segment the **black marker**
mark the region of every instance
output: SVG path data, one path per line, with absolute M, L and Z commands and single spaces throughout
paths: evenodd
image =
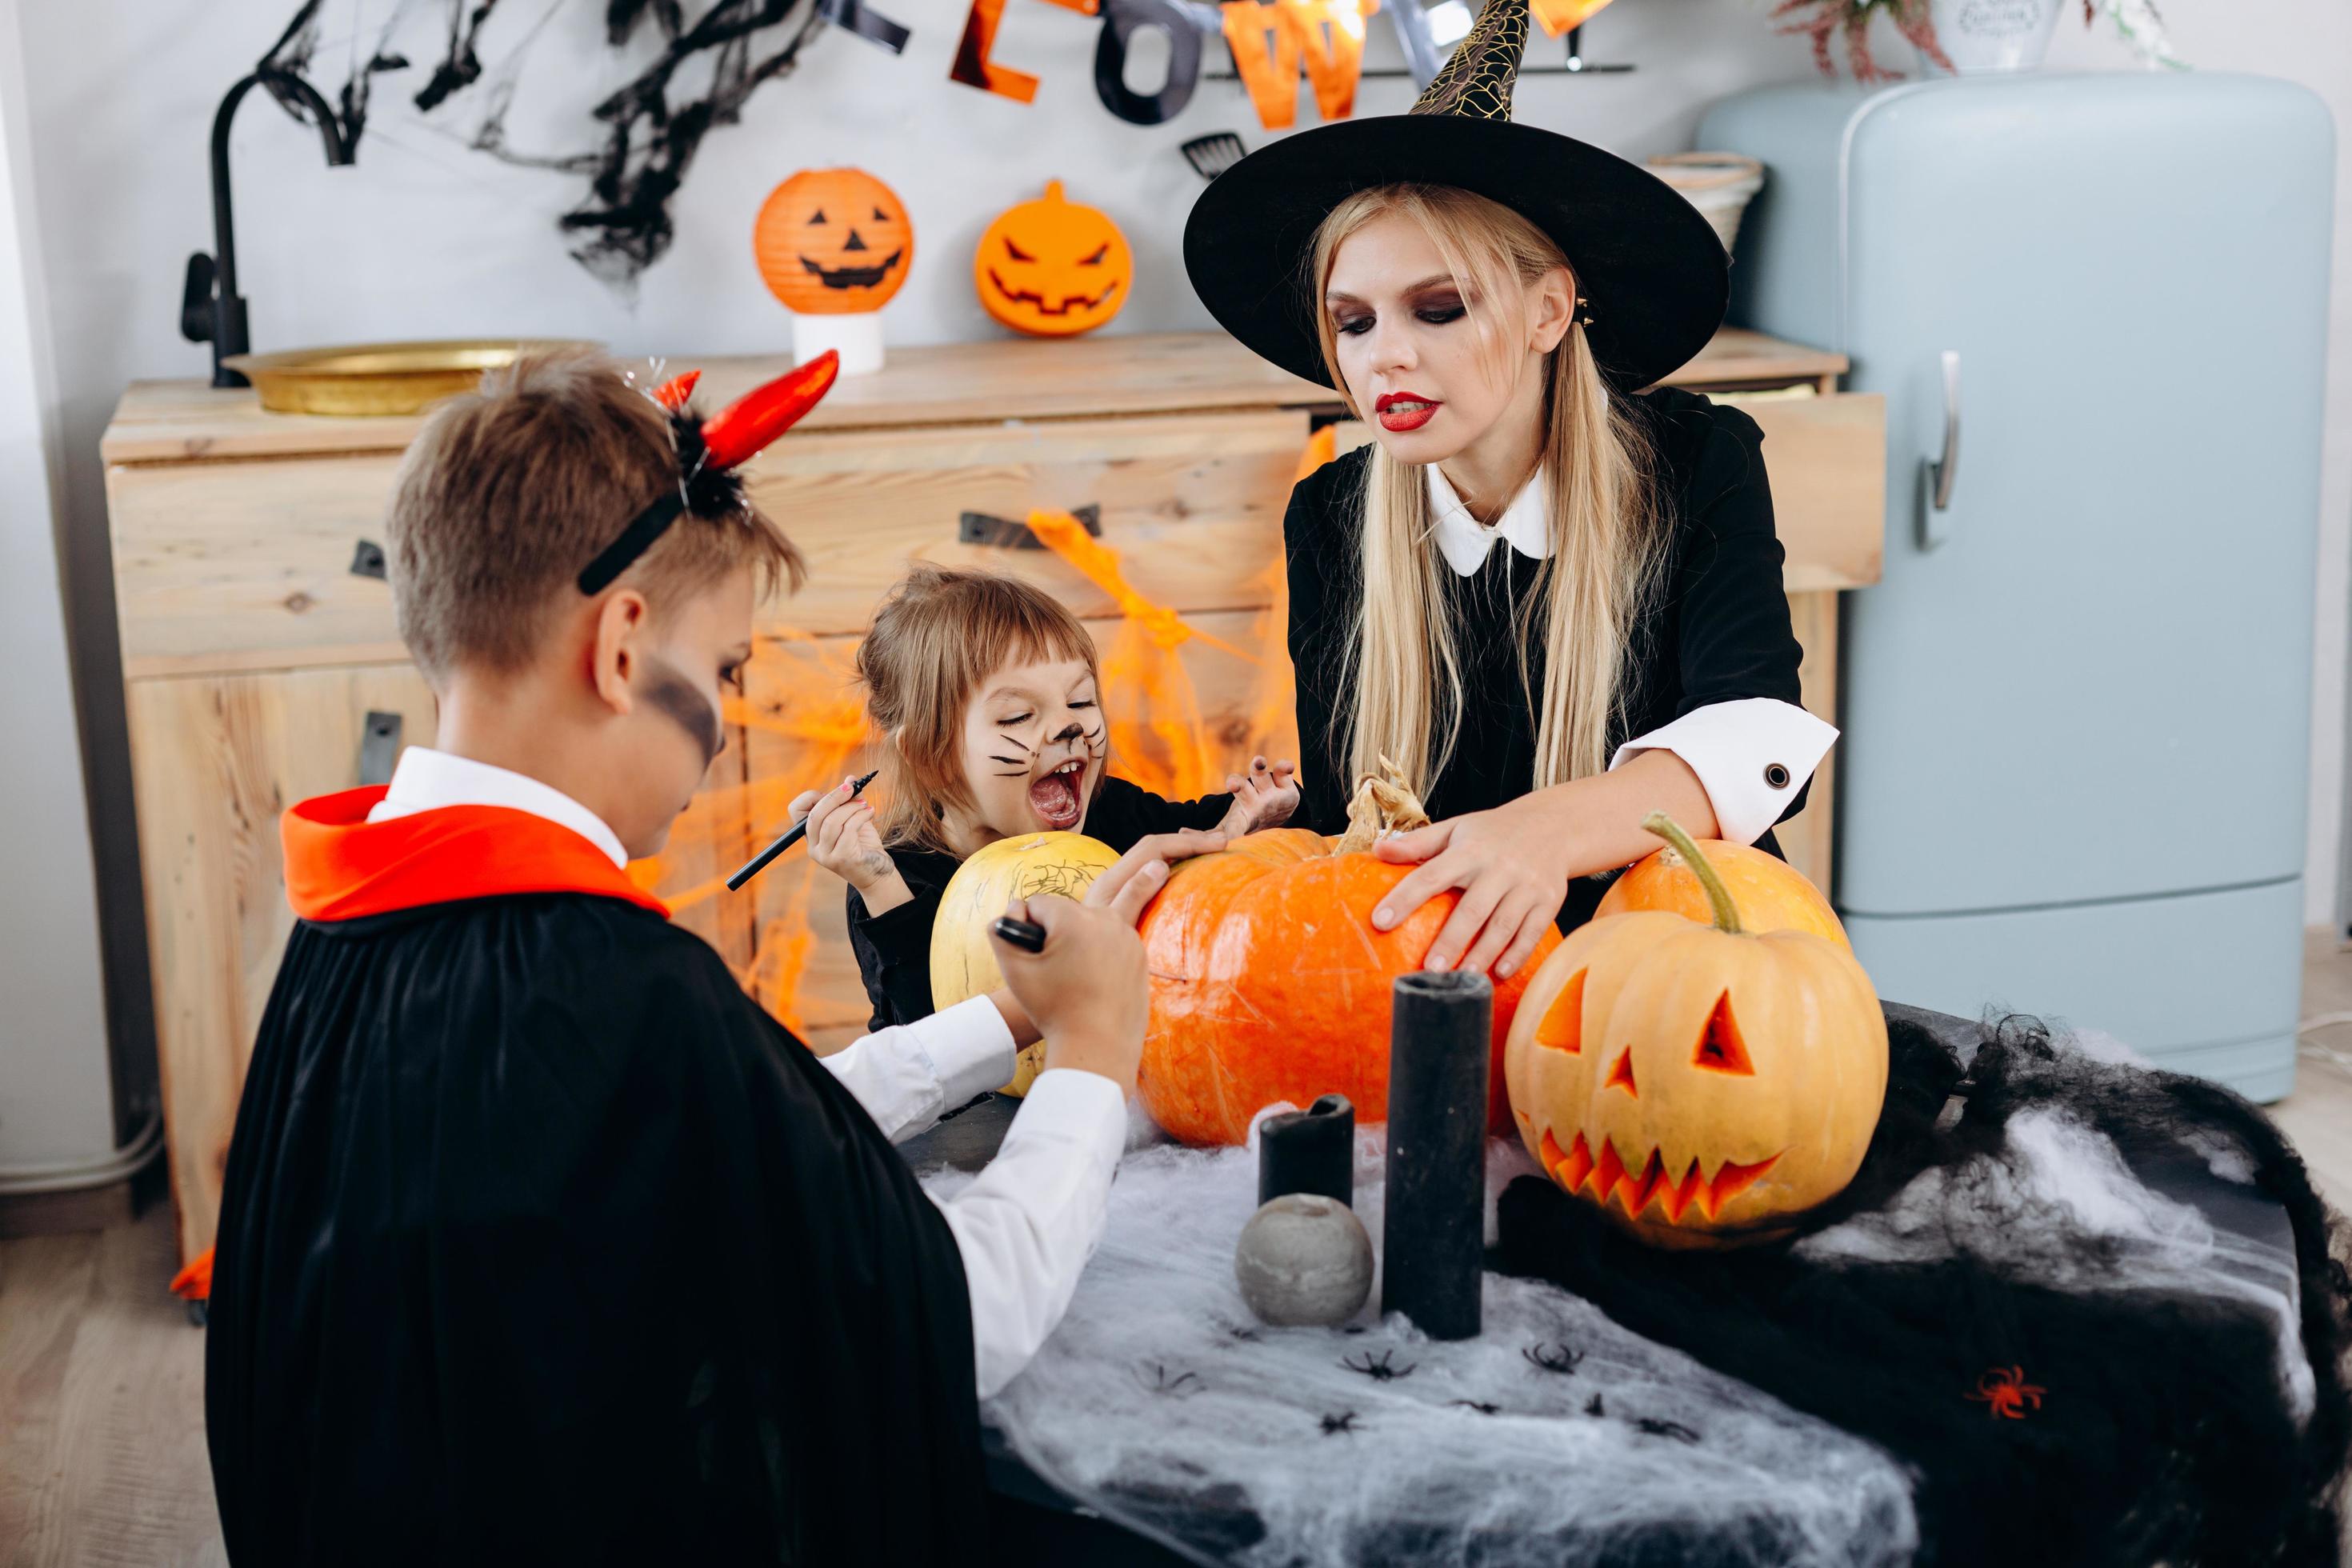
M 1046 939 L 1046 932 L 1044 927 L 1034 922 L 1005 916 L 995 919 L 991 928 L 993 934 L 1009 944 L 1033 953 L 1041 953 Z
M 741 886 L 803 837 L 806 832 L 808 818 L 795 824 L 728 879 L 726 885 L 730 891 L 740 890 Z M 854 800 L 878 773 L 877 770 L 855 780 L 850 797 Z

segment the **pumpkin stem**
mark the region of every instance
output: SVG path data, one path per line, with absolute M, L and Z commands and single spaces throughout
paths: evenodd
M 1396 763 L 1384 755 L 1379 759 L 1386 777 L 1370 774 L 1361 777 L 1349 808 L 1349 826 L 1333 852 L 1339 854 L 1367 852 L 1382 835 L 1393 831 L 1410 831 L 1431 823 L 1422 802 Z
M 1651 812 L 1641 824 L 1644 829 L 1667 842 L 1684 859 L 1705 889 L 1713 910 L 1715 928 L 1729 934 L 1741 934 L 1743 931 L 1732 896 L 1720 876 L 1685 829 L 1662 812 Z

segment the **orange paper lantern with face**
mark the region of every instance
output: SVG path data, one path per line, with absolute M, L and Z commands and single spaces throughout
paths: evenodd
M 763 205 L 753 230 L 755 253 L 761 275 L 773 294 L 794 312 L 805 315 L 858 314 L 877 310 L 900 289 L 912 261 L 914 238 L 905 205 L 886 184 L 859 169 L 840 168 L 798 172 L 776 187 Z
M 1652 818 L 1706 887 L 1716 920 L 1706 924 L 1660 910 L 1600 918 L 1571 933 L 1541 966 L 1519 1006 L 1504 1056 L 1510 1106 L 1524 1142 L 1557 1183 L 1653 1245 L 1685 1247 L 1732 1246 L 1785 1236 L 1803 1214 L 1842 1192 L 1860 1167 L 1884 1104 L 1889 1048 L 1883 1012 L 1865 973 L 1843 945 L 1804 931 L 1745 931 L 1730 893 L 1681 829 Z
M 1070 336 L 1087 331 L 1112 319 L 1123 306 L 1132 283 L 1133 259 L 1126 238 L 1108 216 L 1097 209 L 1066 200 L 1061 182 L 1054 181 L 1041 199 L 1014 205 L 997 217 L 983 233 L 974 261 L 975 286 L 984 308 L 1000 323 L 1034 336 Z

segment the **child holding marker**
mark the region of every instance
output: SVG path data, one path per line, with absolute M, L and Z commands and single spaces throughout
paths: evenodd
M 239 1564 L 460 1563 L 919 1563 L 989 1561 L 977 1400 L 1013 1377 L 1065 1311 L 1102 1226 L 1142 1040 L 1146 984 L 1133 921 L 1175 857 L 1221 845 L 1212 834 L 1142 841 L 1078 903 L 1036 897 L 1007 910 L 1044 933 L 1037 951 L 999 942 L 1006 988 L 817 1059 L 745 995 L 719 957 L 625 874 L 625 860 L 656 851 L 723 741 L 719 705 L 751 652 L 752 606 L 762 585 L 800 577 L 800 555 L 730 473 L 816 399 L 826 368 L 774 384 L 708 421 L 659 408 L 599 354 L 530 357 L 432 416 L 404 459 L 388 526 L 397 624 L 439 702 L 436 745 L 405 752 L 390 784 L 301 802 L 283 822 L 287 889 L 299 918 L 259 1029 L 227 1158 L 210 1307 L 205 1391 L 210 1458 L 228 1555 Z M 1047 1062 L 992 1164 L 968 1189 L 935 1205 L 889 1144 L 1012 1074 L 1016 1048 L 1043 1035 Z
M 794 819 L 805 821 L 813 858 L 847 881 L 848 924 L 877 1029 L 932 1015 L 929 946 L 943 889 L 962 860 L 1001 837 L 1042 831 L 1078 831 L 1123 854 L 1148 836 L 1194 827 L 1235 837 L 1286 822 L 1300 799 L 1291 763 L 1254 758 L 1248 776 L 1229 775 L 1224 794 L 1172 803 L 1107 773 L 1110 752 L 1100 704 L 1097 651 L 1084 626 L 1047 593 L 1013 577 L 918 564 L 884 602 L 856 655 L 871 727 L 885 739 L 879 805 L 851 779 L 826 794 L 805 793 L 791 804 Z

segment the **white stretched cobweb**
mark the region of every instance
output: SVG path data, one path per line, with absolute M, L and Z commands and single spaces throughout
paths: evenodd
M 1067 1494 L 1202 1560 L 1271 1565 L 1472 1563 L 1492 1568 L 1600 1560 L 1863 1565 L 1908 1563 L 1917 1538 L 1906 1474 L 1885 1452 L 1614 1324 L 1584 1301 L 1549 1285 L 1486 1275 L 1483 1337 L 1443 1345 L 1378 1316 L 1379 1293 L 1347 1329 L 1269 1329 L 1253 1320 L 1233 1279 L 1233 1245 L 1255 1206 L 1255 1154 L 1160 1146 L 1129 1156 L 1113 1190 L 1107 1234 L 1065 1319 L 1038 1357 L 983 1412 L 1026 1462 Z M 1356 1207 L 1378 1246 L 1381 1234 L 1381 1131 L 1360 1133 Z M 1513 1145 L 1496 1144 L 1490 1161 L 1490 1198 L 1513 1176 L 1534 1169 Z M 969 1178 L 945 1173 L 929 1184 L 943 1194 Z

